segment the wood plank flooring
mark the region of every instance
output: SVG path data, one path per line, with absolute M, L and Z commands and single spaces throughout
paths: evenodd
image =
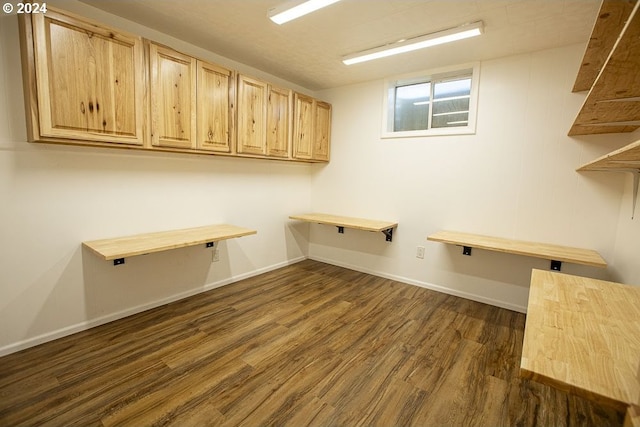
M 622 425 L 623 413 L 518 377 L 525 315 L 318 262 L 308 260 L 11 355 L 0 358 L 0 426 L 135 426 L 158 425 L 185 426 L 447 426 L 507 426 Z

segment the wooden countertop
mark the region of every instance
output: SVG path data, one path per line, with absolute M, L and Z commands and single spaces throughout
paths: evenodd
M 556 272 L 533 270 L 529 298 L 521 363 L 521 376 L 526 377 L 593 400 L 616 407 L 624 412 L 630 404 L 638 404 L 640 400 L 640 380 L 638 376 L 640 361 L 640 287 L 569 275 Z
M 528 256 L 545 259 L 586 265 L 603 268 L 607 266 L 606 262 L 599 253 L 593 250 L 543 243 L 517 240 L 452 231 L 440 231 L 427 237 L 428 240 L 457 245 Z
M 185 229 L 149 233 L 123 237 L 82 242 L 85 246 L 106 260 L 111 260 L 173 249 L 201 244 L 249 235 L 257 233 L 253 230 L 228 224 L 219 224 Z
M 378 232 L 390 229 L 396 227 L 399 223 L 388 221 L 367 219 L 341 216 L 321 213 L 307 213 L 309 214 L 293 215 L 289 216 L 290 219 L 322 224 L 338 226 L 355 229 Z

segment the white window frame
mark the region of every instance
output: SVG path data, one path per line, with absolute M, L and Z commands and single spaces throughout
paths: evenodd
M 382 127 L 381 137 L 385 139 L 396 138 L 453 135 L 462 135 L 475 134 L 479 85 L 480 63 L 475 62 L 455 66 L 430 70 L 422 72 L 392 77 L 385 80 L 384 89 Z M 467 74 L 471 73 L 471 87 L 469 107 L 468 122 L 466 126 L 462 126 L 438 128 L 432 128 L 424 130 L 400 131 L 393 131 L 395 106 L 395 91 L 396 87 L 407 85 L 453 78 Z M 431 104 L 428 121 L 430 128 L 433 109 Z

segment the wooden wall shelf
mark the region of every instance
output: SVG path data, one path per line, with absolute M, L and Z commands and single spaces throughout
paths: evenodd
M 613 48 L 629 17 L 637 0 L 603 0 L 593 29 L 573 88 L 573 92 L 587 91 L 590 90 Z
M 638 194 L 640 185 L 640 140 L 639 140 L 622 148 L 612 152 L 580 167 L 576 171 L 599 171 L 626 172 L 633 174 L 633 190 L 632 213 L 633 220 L 636 207 Z
M 577 171 L 626 171 L 630 169 L 640 169 L 640 140 L 639 140 L 624 147 L 603 156 L 578 168 Z
M 255 234 L 256 230 L 225 224 L 220 224 L 184 229 L 150 233 L 135 235 L 131 236 L 83 242 L 83 245 L 105 260 L 113 260 L 115 265 L 125 263 L 123 258 L 202 244 L 209 244 L 213 242 Z
M 638 368 L 640 363 L 640 287 L 533 269 L 530 289 L 521 363 L 521 376 L 532 379 L 604 404 L 613 406 L 623 411 L 631 404 L 640 405 L 640 381 Z
M 463 246 L 463 253 L 471 256 L 471 248 L 477 248 L 494 251 L 546 259 L 551 261 L 551 269 L 560 271 L 562 262 L 567 262 L 603 268 L 608 265 L 599 253 L 593 250 L 543 243 L 523 241 L 454 231 L 440 231 L 428 236 L 427 240 Z
M 635 5 L 630 13 L 622 32 L 619 32 L 619 19 L 599 19 L 596 24 L 592 38 L 602 38 L 605 33 L 609 41 L 619 34 L 611 51 L 591 88 L 577 117 L 568 135 L 580 135 L 604 133 L 632 132 L 640 127 L 640 75 L 638 71 L 640 67 L 640 2 L 635 1 Z M 616 3 L 622 17 L 634 2 L 626 1 L 612 1 L 606 0 L 603 5 L 599 16 L 607 15 L 606 8 Z M 577 80 L 587 80 L 580 72 L 575 85 L 581 87 L 582 83 Z M 590 51 L 588 48 L 582 65 L 589 62 Z
M 289 216 L 290 219 L 298 220 L 313 223 L 328 225 L 332 225 L 338 227 L 338 232 L 343 233 L 345 228 L 347 228 L 384 233 L 388 242 L 392 241 L 393 229 L 399 224 L 396 222 L 349 217 L 335 215 L 322 213 L 307 213 L 309 214 L 293 215 Z

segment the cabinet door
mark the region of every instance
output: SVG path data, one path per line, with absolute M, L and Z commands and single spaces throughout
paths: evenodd
M 294 125 L 293 148 L 293 157 L 300 159 L 312 159 L 313 141 L 314 117 L 313 111 L 314 103 L 313 98 L 297 93 L 294 96 Z
M 325 102 L 317 101 L 315 106 L 314 117 L 315 122 L 314 133 L 313 159 L 316 160 L 328 161 L 329 158 L 331 123 L 331 105 Z
M 291 142 L 291 124 L 292 94 L 291 90 L 278 88 L 270 86 L 267 107 L 267 155 L 269 156 L 286 158 L 289 157 Z
M 152 146 L 183 148 L 195 148 L 196 128 L 196 59 L 161 46 L 150 44 L 151 91 L 151 119 Z
M 234 85 L 234 72 L 221 67 L 201 61 L 197 61 L 197 149 L 221 152 L 230 152 L 233 130 Z
M 51 10 L 45 14 L 32 14 L 37 93 L 39 136 L 74 140 L 143 145 L 143 137 L 145 68 L 143 46 L 141 38 L 120 33 L 112 29 L 83 21 Z
M 237 149 L 237 153 L 254 154 L 258 154 L 262 155 L 266 154 L 266 116 L 267 84 L 263 82 L 240 75 L 238 79 L 238 94 Z

